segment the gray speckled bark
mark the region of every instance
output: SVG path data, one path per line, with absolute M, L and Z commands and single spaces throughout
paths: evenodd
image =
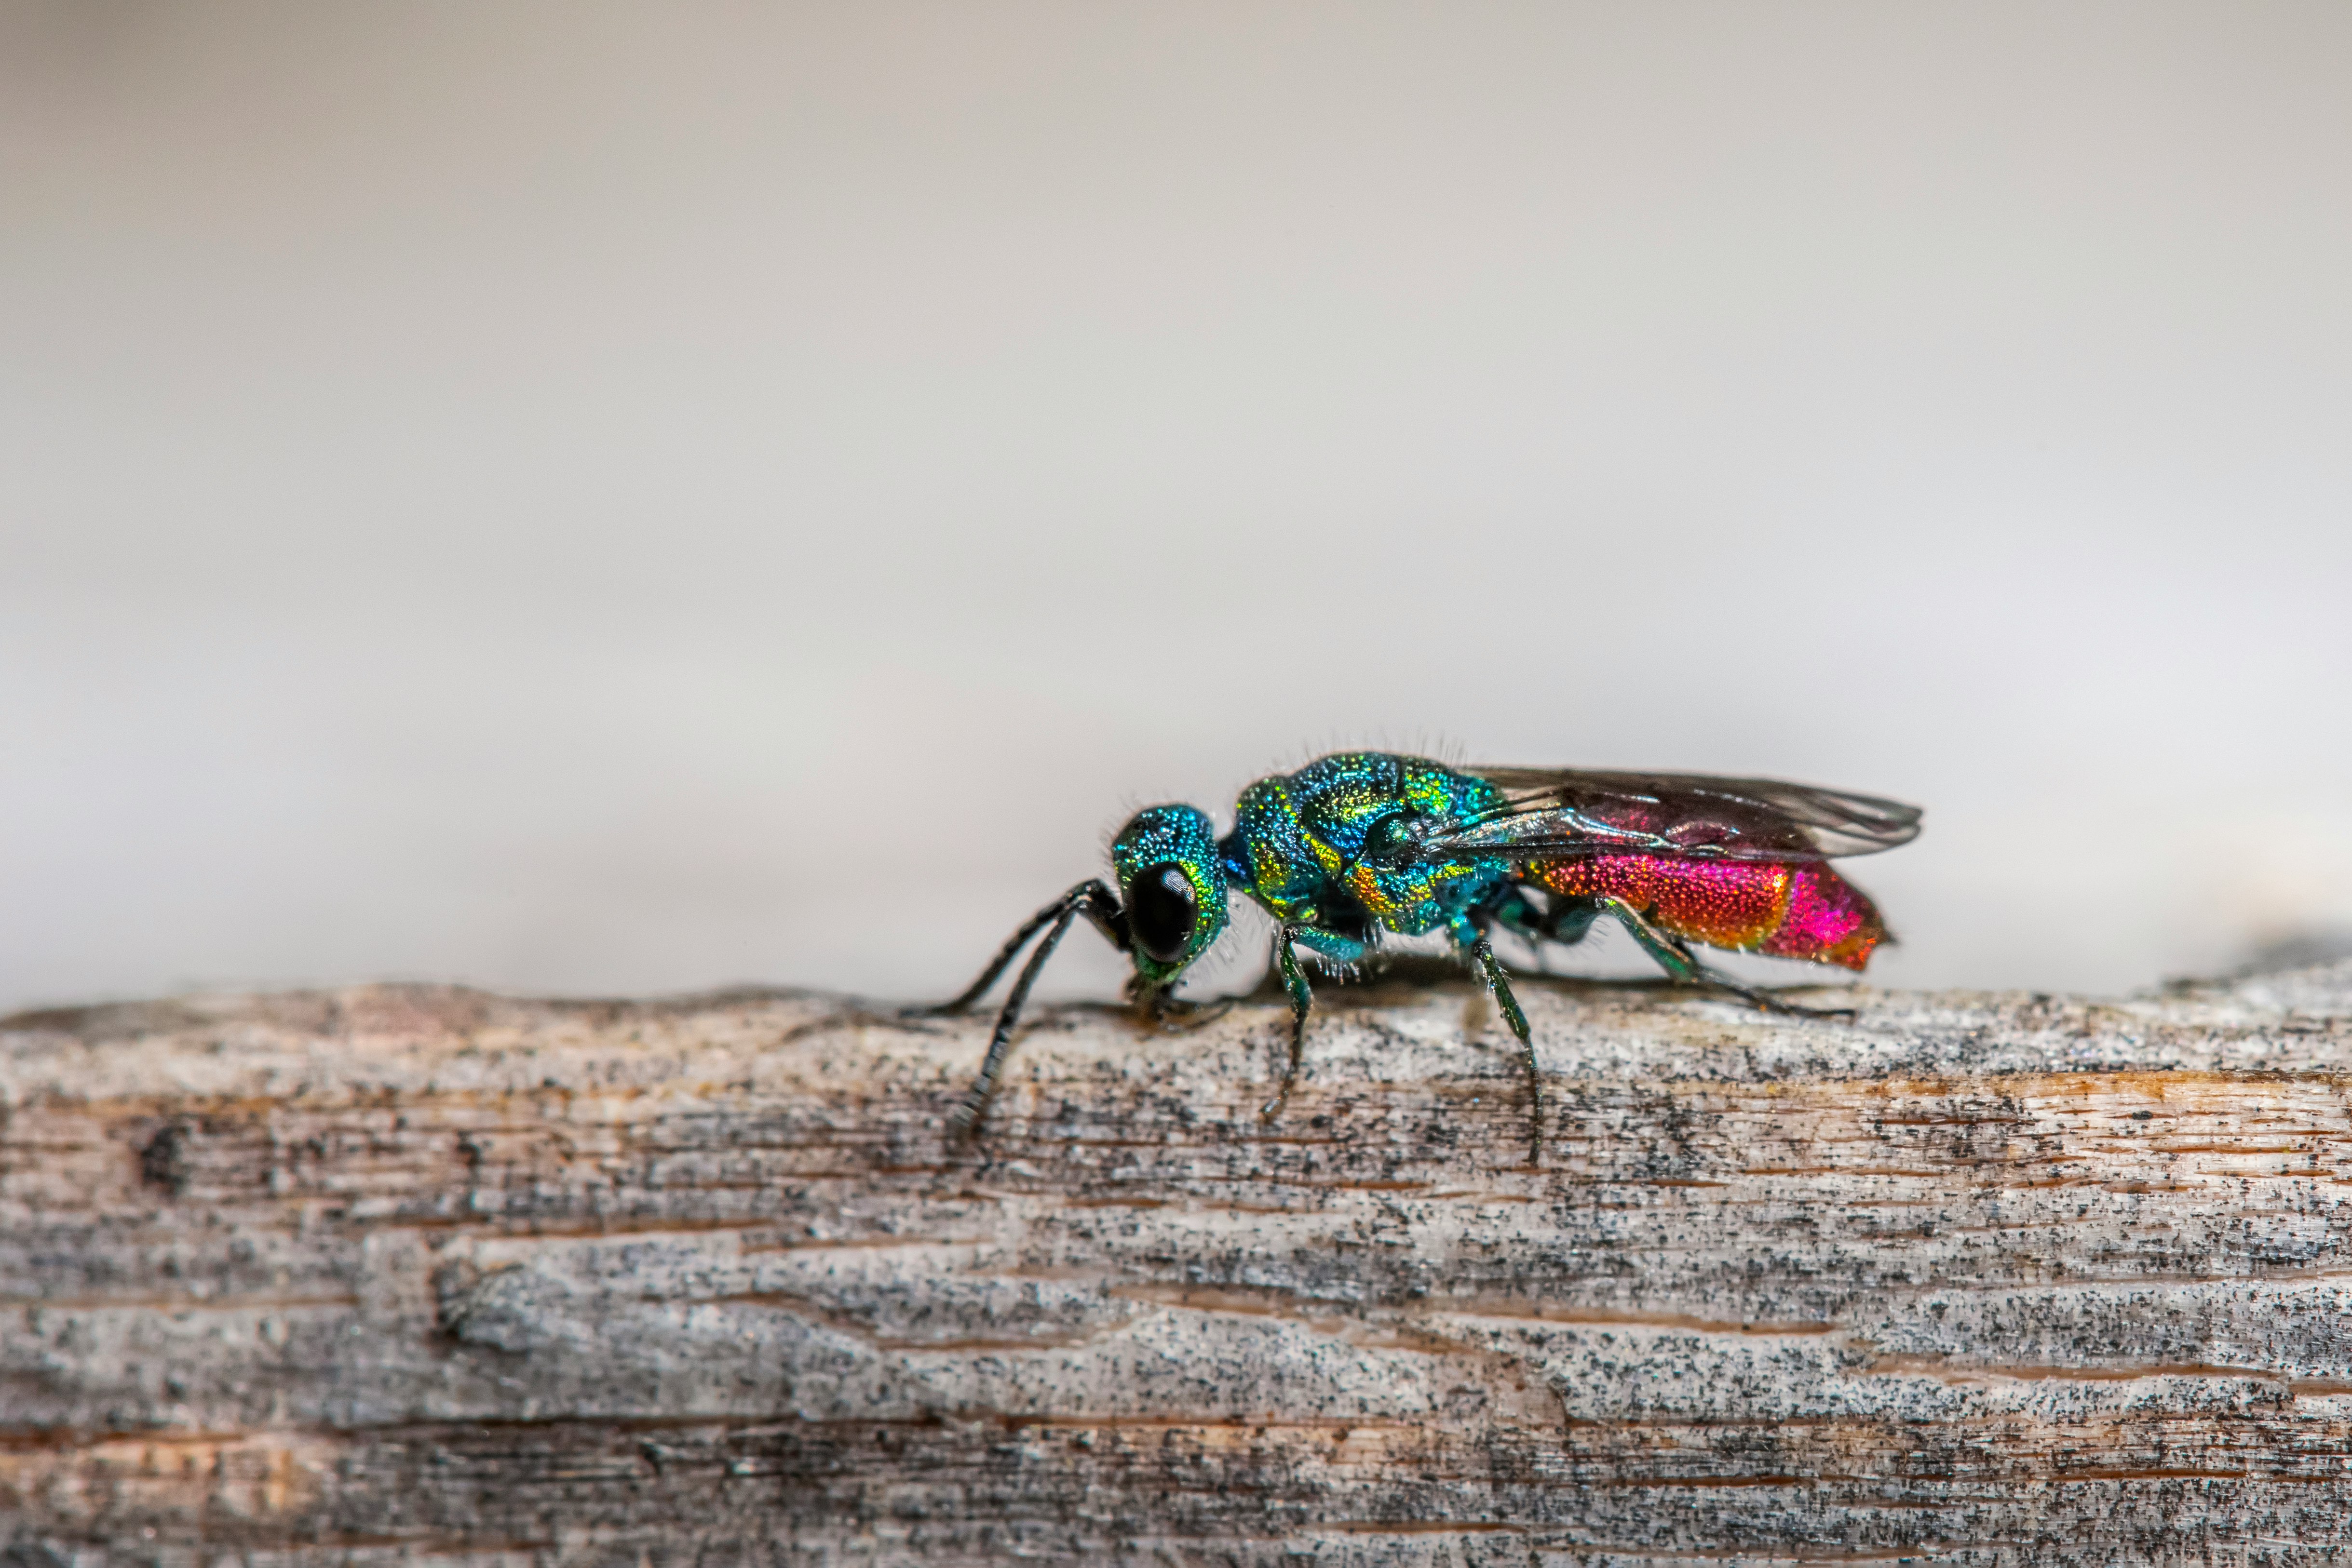
M 2098 1003 L 2021 996 L 1864 994 L 1854 1024 L 1788 1022 L 1664 989 L 1529 982 L 1552 1123 L 1542 1168 L 1526 1163 L 1526 1112 L 1508 1041 L 1461 986 L 1325 988 L 1302 1088 L 1276 1124 L 1257 1122 L 1282 1036 L 1279 1009 L 1254 1001 L 1191 1033 L 1160 1032 L 1105 1009 L 1046 1009 L 1024 1035 L 981 1145 L 943 1145 L 942 1114 L 979 1057 L 984 1022 L 905 1023 L 823 995 L 754 995 L 656 1004 L 541 1004 L 421 988 L 165 1003 L 17 1018 L 0 1033 L 0 1563 L 739 1562 L 1121 1558 L 1192 1562 L 2318 1561 L 2352 1549 L 2352 965 Z

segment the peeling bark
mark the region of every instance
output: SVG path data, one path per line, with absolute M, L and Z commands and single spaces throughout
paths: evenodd
M 1528 1164 L 1526 1103 L 1509 1040 L 1458 983 L 1325 988 L 1303 1082 L 1276 1123 L 1257 1119 L 1281 1054 L 1282 1009 L 1255 999 L 1185 1033 L 1100 1008 L 1045 1009 L 1024 1032 L 982 1137 L 958 1147 L 942 1127 L 985 1042 L 986 1020 L 904 1020 L 821 994 L 750 994 L 659 1003 L 539 1003 L 415 987 L 26 1014 L 0 1030 L 0 1563 L 786 1562 L 1037 1558 L 1359 1563 L 1785 1560 L 2304 1562 L 2352 1552 L 2352 964 L 2096 1002 L 2016 995 L 1860 993 L 1853 1023 L 1790 1021 L 1662 988 L 1528 981 L 1549 1112 L 1543 1165 Z

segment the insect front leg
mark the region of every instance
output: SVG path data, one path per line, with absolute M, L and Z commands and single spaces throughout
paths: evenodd
M 1818 1019 L 1853 1017 L 1853 1009 L 1816 1009 L 1785 1002 L 1771 995 L 1710 970 L 1699 961 L 1682 939 L 1657 926 L 1630 903 L 1616 897 L 1596 899 L 1597 912 L 1608 914 L 1619 921 L 1646 952 L 1674 980 L 1707 986 L 1734 994 L 1764 1011 L 1788 1016 Z
M 1289 998 L 1292 1010 L 1287 1064 L 1276 1095 L 1261 1108 L 1261 1120 L 1269 1122 L 1278 1115 L 1290 1094 L 1302 1068 L 1304 1034 L 1312 1002 L 1311 990 L 1296 954 L 1293 929 L 1286 925 L 1276 932 L 1274 946 L 1275 963 Z
M 1137 977 L 1129 981 L 1128 993 L 1130 1001 L 1162 1030 L 1173 1032 L 1189 1032 L 1222 1019 L 1234 1007 L 1239 998 L 1222 998 L 1203 1002 L 1174 996 L 1170 986 L 1150 984 Z

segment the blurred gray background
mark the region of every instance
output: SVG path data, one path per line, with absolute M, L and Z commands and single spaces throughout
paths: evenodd
M 1905 937 L 1873 971 L 1889 982 L 2125 989 L 2352 924 L 2352 6 L 2158 5 L 171 5 L 74 1 L 0 11 L 0 1005 L 214 987 L 425 977 L 533 991 L 625 993 L 762 980 L 933 996 L 956 988 L 1023 915 L 1098 864 L 1104 837 L 1137 803 L 1190 798 L 1221 812 L 1250 778 L 1346 741 L 1434 747 L 1459 759 L 1766 772 L 1915 799 L 1931 810 L 1917 845 L 1853 867 Z M 1051 988 L 1107 993 L 1118 967 L 1079 940 Z M 1591 967 L 1643 967 L 1621 937 Z

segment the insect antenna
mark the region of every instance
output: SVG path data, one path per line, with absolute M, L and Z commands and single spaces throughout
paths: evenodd
M 992 1095 L 1010 1041 L 1030 992 L 1048 959 L 1078 916 L 1084 914 L 1120 951 L 1128 950 L 1131 941 L 1127 915 L 1117 894 L 1099 879 L 1084 882 L 1035 914 L 1016 931 L 971 986 L 951 1002 L 932 1008 L 909 1009 L 913 1015 L 953 1014 L 965 1010 L 991 988 L 1040 928 L 1047 932 L 1019 974 L 996 1022 L 980 1075 L 950 1117 L 950 1136 L 961 1137 L 976 1127 Z

